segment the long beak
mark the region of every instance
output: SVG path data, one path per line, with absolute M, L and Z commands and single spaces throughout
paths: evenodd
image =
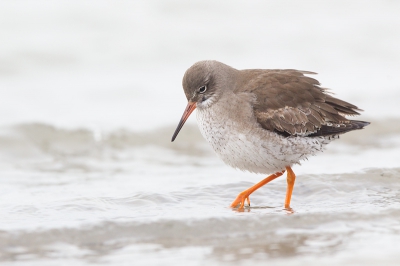
M 171 142 L 173 142 L 177 136 L 184 124 L 190 115 L 196 108 L 196 102 L 191 102 L 189 101 L 184 112 L 180 121 L 172 137 Z

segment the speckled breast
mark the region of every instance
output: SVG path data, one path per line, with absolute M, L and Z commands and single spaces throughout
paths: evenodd
M 310 155 L 322 150 L 323 146 L 328 143 L 323 137 L 315 138 L 293 137 L 284 137 L 276 133 L 265 130 L 258 126 L 251 112 L 250 106 L 241 106 L 240 112 L 238 112 L 237 106 L 225 105 L 222 106 L 217 103 L 208 108 L 197 108 L 197 119 L 199 128 L 203 136 L 211 145 L 219 157 L 227 164 L 238 169 L 258 173 L 268 174 L 279 171 L 284 170 L 286 166 L 291 166 Z

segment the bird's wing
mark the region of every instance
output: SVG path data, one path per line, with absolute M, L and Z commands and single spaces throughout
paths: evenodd
M 354 105 L 336 98 L 326 93 L 326 89 L 320 87 L 317 80 L 303 74 L 316 74 L 312 72 L 293 70 L 259 70 L 251 74 L 256 76 L 252 78 L 252 82 L 243 89 L 256 95 L 256 101 L 253 106 L 255 115 L 258 122 L 262 128 L 287 135 L 326 135 L 349 131 L 354 129 L 351 121 L 345 118 L 346 115 L 360 115 L 357 111 L 361 111 L 358 107 Z

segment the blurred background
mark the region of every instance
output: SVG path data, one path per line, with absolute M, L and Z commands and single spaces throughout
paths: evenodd
M 2 97 L 0 124 L 5 125 L 30 122 L 42 122 L 64 127 L 74 127 L 91 125 L 101 127 L 127 127 L 139 130 L 164 126 L 177 121 L 185 105 L 185 98 L 182 92 L 181 81 L 184 71 L 196 61 L 208 59 L 218 60 L 239 69 L 252 68 L 293 68 L 318 72 L 322 85 L 333 89 L 337 96 L 356 103 L 365 109 L 367 117 L 397 116 L 395 100 L 399 95 L 398 85 L 399 55 L 398 50 L 400 39 L 397 1 L 373 1 L 366 5 L 361 1 L 329 1 L 322 3 L 315 1 L 298 2 L 294 1 L 253 1 L 249 3 L 196 1 L 189 3 L 182 1 L 60 1 L 56 3 L 23 1 L 0 1 L 1 20 L 0 67 Z
M 398 179 L 400 143 L 400 51 L 400 1 L 182 1 L 2 1 L 0 5 L 0 217 L 0 262 L 22 265 L 75 263 L 82 265 L 98 263 L 117 265 L 134 261 L 152 265 L 179 262 L 196 265 L 204 263 L 264 263 L 266 259 L 274 259 L 277 264 L 295 265 L 308 262 L 323 263 L 395 263 L 399 258 L 394 243 L 400 242 Z M 190 118 L 175 142 L 171 144 L 170 139 L 186 105 L 181 83 L 185 70 L 198 60 L 218 60 L 239 69 L 256 68 L 288 68 L 318 72 L 316 78 L 339 97 L 365 110 L 359 119 L 373 122 L 365 130 L 352 133 L 329 145 L 325 153 L 306 162 L 295 170 L 301 178 L 293 199 L 297 213 L 291 216 L 282 213 L 281 206 L 284 198 L 285 180 L 280 180 L 253 197 L 257 208 L 238 214 L 227 207 L 236 194 L 263 177 L 236 171 L 222 164 L 199 134 L 194 117 Z M 379 239 L 384 249 L 373 249 Z M 385 222 L 379 219 L 387 214 Z

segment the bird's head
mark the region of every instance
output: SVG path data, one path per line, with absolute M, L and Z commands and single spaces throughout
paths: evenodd
M 181 119 L 171 140 L 174 141 L 180 130 L 192 112 L 197 108 L 201 109 L 208 108 L 215 103 L 216 103 L 221 96 L 224 89 L 220 84 L 229 84 L 230 77 L 236 70 L 224 64 L 217 61 L 200 61 L 191 66 L 185 73 L 183 79 L 182 84 L 188 103 Z

